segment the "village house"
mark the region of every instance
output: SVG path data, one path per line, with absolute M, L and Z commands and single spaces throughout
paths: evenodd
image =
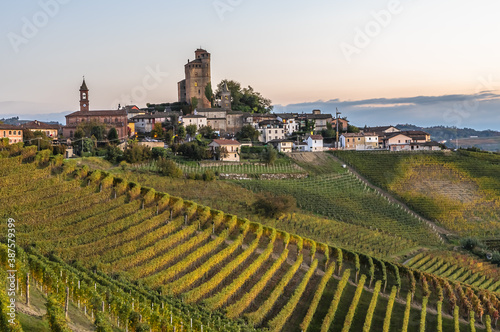
M 360 132 L 362 133 L 345 133 L 340 136 L 340 147 L 346 150 L 371 150 L 379 148 L 379 144 L 378 140 L 379 136 L 375 133 L 366 133 Z
M 295 132 L 299 130 L 299 123 L 296 119 L 297 115 L 299 114 L 289 113 L 278 113 L 280 114 L 275 114 L 277 120 L 282 122 L 285 130 L 285 134 L 287 135 L 291 135 Z
M 411 145 L 410 145 L 412 141 L 411 137 L 402 134 L 398 132 L 395 132 L 383 138 L 383 144 L 385 148 L 391 151 L 410 151 L 411 149 Z
M 240 160 L 241 143 L 235 140 L 215 139 L 208 145 L 210 149 L 214 155 L 214 157 L 221 161 L 234 161 L 239 162 Z
M 138 106 L 132 105 L 128 105 L 121 108 L 127 112 L 127 115 L 128 119 L 132 119 L 134 117 L 139 115 L 143 115 L 147 113 L 145 110 L 142 110 L 137 107 Z
M 45 133 L 48 137 L 55 139 L 58 137 L 59 129 L 60 129 L 60 125 L 55 125 L 49 124 L 36 120 L 29 122 L 25 123 L 20 127 L 23 129 L 29 130 L 33 132 L 38 131 Z
M 9 140 L 9 144 L 11 144 L 18 143 L 23 141 L 23 135 L 22 128 L 17 126 L 10 125 L 4 124 L 0 124 L 0 138 L 8 138 Z
M 207 126 L 207 119 L 205 116 L 197 114 L 190 114 L 182 117 L 182 122 L 185 127 L 189 126 L 190 125 L 196 125 L 197 130 L 198 130 L 203 127 Z
M 258 138 L 260 142 L 264 142 L 266 143 L 273 140 L 281 140 L 285 138 L 285 131 L 283 127 L 283 123 L 277 120 L 266 120 L 258 123 L 257 129 L 259 132 L 259 138 Z
M 156 112 L 158 113 L 138 115 L 130 119 L 135 122 L 135 130 L 140 133 L 148 133 L 152 131 L 156 122 L 161 124 L 166 121 L 171 121 L 171 114 L 166 112 Z
M 305 141 L 307 144 L 307 151 L 312 152 L 319 152 L 323 151 L 323 137 L 320 135 L 309 135 Z
M 277 148 L 278 152 L 287 153 L 291 153 L 293 148 L 293 141 L 284 139 L 275 139 L 277 140 L 272 140 L 267 143 L 271 144 L 276 150 Z

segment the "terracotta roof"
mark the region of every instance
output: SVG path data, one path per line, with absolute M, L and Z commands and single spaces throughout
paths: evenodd
M 5 130 L 18 130 L 23 129 L 19 126 L 17 126 L 5 124 L 0 124 L 0 129 Z
M 363 129 L 363 131 L 370 132 L 383 132 L 389 129 L 390 128 L 394 128 L 398 129 L 396 127 L 389 125 L 391 126 L 383 126 L 367 127 Z M 398 130 L 399 132 L 399 129 Z
M 407 135 L 428 135 L 430 134 L 423 131 L 401 131 L 402 134 Z
M 384 141 L 385 140 L 395 137 L 399 135 L 405 136 L 409 138 L 412 138 L 407 135 L 403 134 L 400 132 L 394 132 L 396 133 L 391 133 L 388 135 L 384 137 Z
M 220 145 L 241 145 L 241 143 L 235 140 L 229 140 L 219 139 L 215 139 L 211 142 L 214 143 L 214 142 Z
M 320 135 L 311 135 L 308 137 L 311 137 L 311 139 L 316 140 L 323 140 L 323 137 Z
M 60 125 L 52 125 L 42 122 L 36 120 L 24 124 L 20 126 L 24 129 L 59 129 L 60 127 Z
M 96 110 L 94 111 L 77 111 L 70 114 L 66 115 L 66 117 L 75 116 L 126 116 L 127 114 L 125 110 Z

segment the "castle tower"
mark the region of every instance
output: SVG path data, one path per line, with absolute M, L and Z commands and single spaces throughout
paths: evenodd
M 197 98 L 198 102 L 198 108 L 210 108 L 211 104 L 205 95 L 205 88 L 211 81 L 210 53 L 203 49 L 197 49 L 195 52 L 195 58 L 193 61 L 189 61 L 185 66 L 185 80 L 178 82 L 178 100 L 181 102 L 186 102 L 191 105 L 192 98 Z
M 231 109 L 231 94 L 227 86 L 227 82 L 225 82 L 221 92 L 221 105 L 220 103 L 221 108 L 226 109 Z
M 88 92 L 89 90 L 86 85 L 85 79 L 83 77 L 83 82 L 80 88 L 80 111 L 89 111 L 89 107 Z

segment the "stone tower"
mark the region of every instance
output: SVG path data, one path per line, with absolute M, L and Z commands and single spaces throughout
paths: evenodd
M 227 86 L 227 82 L 225 82 L 221 92 L 221 102 L 220 104 L 221 108 L 226 109 L 231 109 L 231 93 L 228 88 Z
M 198 108 L 210 108 L 211 104 L 205 95 L 205 88 L 211 81 L 210 54 L 206 50 L 200 49 L 195 50 L 195 58 L 193 61 L 189 61 L 185 66 L 185 79 L 179 82 L 178 83 L 178 100 L 181 102 L 186 102 L 191 105 L 192 98 L 195 97 L 198 99 Z
M 89 107 L 88 92 L 89 90 L 86 85 L 85 80 L 83 77 L 83 82 L 80 88 L 80 111 L 89 111 Z

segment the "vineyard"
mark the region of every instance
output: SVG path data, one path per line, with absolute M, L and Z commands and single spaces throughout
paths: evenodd
M 354 167 L 372 183 L 383 188 L 403 200 L 406 204 L 426 218 L 433 220 L 449 230 L 463 236 L 475 236 L 481 238 L 494 238 L 500 236 L 500 176 L 500 156 L 493 154 L 463 151 L 452 153 L 438 153 L 426 154 L 356 152 L 338 151 L 334 154 Z
M 494 292 L 500 293 L 500 268 L 495 264 L 491 264 L 478 259 L 472 256 L 448 251 L 437 251 L 435 252 L 421 253 L 412 258 L 407 265 L 415 269 L 418 269 L 427 273 L 431 273 L 454 281 L 458 281 L 476 288 L 483 289 Z
M 429 271 L 440 258 L 444 264 L 453 265 L 453 257 L 418 255 L 407 266 L 384 260 L 391 249 L 396 251 L 417 245 L 439 243 L 438 237 L 415 217 L 395 207 L 346 173 L 313 184 L 317 186 L 324 182 L 333 195 L 341 195 L 329 182 L 344 181 L 343 189 L 359 199 L 357 208 L 364 221 L 350 208 L 330 212 L 353 219 L 351 223 L 293 215 L 282 216 L 273 228 L 130 182 L 106 172 L 76 166 L 58 159 L 49 160 L 21 151 L 0 163 L 0 214 L 4 221 L 11 217 L 16 223 L 1 223 L 0 230 L 6 234 L 8 229 L 15 227 L 18 246 L 19 294 L 26 294 L 26 278 L 28 271 L 34 285 L 46 294 L 49 324 L 64 325 L 64 304 L 70 302 L 81 310 L 102 331 L 114 330 L 155 331 L 425 331 L 493 331 L 496 326 L 500 304 L 498 289 L 483 287 L 493 272 L 490 268 L 478 268 L 472 284 L 467 283 L 472 276 L 457 275 L 455 279 L 442 277 L 437 272 L 442 266 Z M 358 249 L 333 246 L 281 230 L 280 224 L 296 223 L 296 228 L 308 231 L 307 225 L 315 223 L 311 235 L 321 236 L 321 222 L 328 237 L 334 236 Z M 0 292 L 0 325 L 5 323 L 5 292 Z M 367 196 L 371 198 L 379 197 L 379 207 L 361 204 Z M 0 246 L 0 256 L 3 267 L 10 253 L 6 246 Z M 369 229 L 369 220 L 375 220 L 380 231 Z M 309 183 L 301 179 L 299 190 L 307 191 Z M 21 321 L 15 328 L 20 331 L 24 325 Z M 475 284 L 484 276 L 485 283 Z M 312 184 L 307 195 L 315 190 Z
M 271 165 L 263 163 L 224 163 L 219 162 L 217 163 L 204 162 L 197 163 L 191 162 L 193 163 L 178 163 L 177 166 L 181 169 L 184 174 L 201 174 L 208 170 L 218 174 L 243 174 L 250 175 L 273 174 L 297 174 L 304 173 L 304 169 L 293 163 Z M 149 163 L 133 166 L 139 170 L 146 171 L 158 172 L 157 162 L 154 161 Z
M 237 182 L 243 187 L 253 191 L 268 191 L 278 194 L 294 195 L 300 208 L 346 223 L 362 226 L 376 230 L 399 239 L 409 247 L 420 245 L 435 246 L 441 243 L 439 235 L 419 218 L 409 213 L 398 205 L 389 201 L 373 189 L 367 186 L 350 173 L 344 170 L 343 173 L 314 176 L 305 179 L 283 180 L 263 180 L 241 181 Z M 375 245 L 374 250 L 388 247 L 382 242 L 380 248 Z

